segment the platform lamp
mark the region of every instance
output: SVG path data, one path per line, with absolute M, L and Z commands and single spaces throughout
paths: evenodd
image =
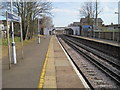
M 38 18 L 38 44 L 40 44 L 40 33 L 41 35 L 40 31 L 41 33 L 41 27 L 40 29 L 41 25 L 41 22 L 42 24 L 41 18 Z
M 118 37 L 118 42 L 120 42 L 120 27 L 119 29 L 120 25 L 120 0 L 118 3 L 118 12 L 115 12 L 115 14 L 118 14 L 118 30 L 119 28 Z
M 119 28 L 119 12 L 115 12 L 115 14 L 118 14 L 118 30 Z M 118 43 L 120 40 L 119 41 L 120 38 L 118 37 L 118 38 Z M 118 32 L 119 35 L 118 35 L 119 37 L 120 36 L 120 34 L 119 34 L 120 32 Z
M 40 44 L 40 30 L 39 30 L 40 28 L 39 23 L 40 25 L 39 21 L 40 22 L 38 17 L 38 44 Z

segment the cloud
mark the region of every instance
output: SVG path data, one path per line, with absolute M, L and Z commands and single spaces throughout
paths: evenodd
M 79 13 L 79 11 L 72 10 L 68 9 L 53 9 L 52 12 L 65 13 L 71 14 L 75 14 L 78 15 Z
M 47 0 L 45 1 L 58 2 L 96 2 L 96 0 Z M 100 2 L 118 2 L 120 0 L 97 0 Z
M 103 10 L 105 11 L 103 12 L 110 12 L 112 10 L 107 6 L 105 6 Z
M 116 23 L 118 23 L 118 16 L 116 14 L 112 13 L 108 14 L 109 13 L 105 13 L 100 16 L 103 20 L 103 23 L 106 24 L 110 24 L 111 22 Z
M 109 6 L 105 6 L 103 9 L 103 12 L 106 13 L 113 13 L 118 11 L 118 8 L 113 8 L 112 10 Z
M 97 0 L 42 0 L 48 2 L 48 1 L 51 2 L 92 2 L 90 1 L 94 2 Z M 120 0 L 99 0 L 97 1 L 104 2 L 118 2 Z M 0 2 L 10 2 L 12 0 L 0 0 Z M 27 0 L 25 1 L 32 2 L 36 2 L 36 0 Z M 13 0 L 16 2 L 18 0 Z

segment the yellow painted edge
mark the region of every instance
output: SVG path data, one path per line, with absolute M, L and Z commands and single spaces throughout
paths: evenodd
M 48 59 L 50 48 L 50 44 L 51 40 L 50 40 L 47 53 L 46 56 L 42 70 L 40 77 L 39 83 L 38 86 L 39 89 L 37 90 L 41 90 L 43 88 L 44 80 L 46 69 Z

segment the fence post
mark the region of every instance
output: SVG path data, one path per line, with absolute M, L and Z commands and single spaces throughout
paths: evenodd
M 100 30 L 99 32 L 99 40 L 100 38 Z
M 95 31 L 93 31 L 93 36 L 95 39 Z
M 113 42 L 114 40 L 114 35 L 115 33 L 113 29 L 113 31 Z
M 22 22 L 21 20 L 20 24 L 21 36 L 21 48 L 22 60 L 24 58 L 23 49 L 23 33 L 22 26 Z

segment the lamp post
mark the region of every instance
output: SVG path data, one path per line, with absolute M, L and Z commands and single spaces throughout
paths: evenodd
M 40 22 L 39 24 L 39 18 L 38 20 L 38 44 L 40 44 L 40 33 L 39 26 Z
M 118 37 L 118 42 L 120 42 L 120 27 L 119 29 L 120 25 L 120 0 L 118 3 L 118 12 L 115 12 L 115 14 L 118 14 L 118 30 L 119 28 Z
M 17 64 L 16 55 L 16 51 L 14 39 L 14 30 L 13 21 L 11 22 L 12 26 L 12 59 L 11 63 L 16 64 Z M 12 0 L 11 1 L 11 12 L 13 15 L 13 7 Z
M 115 12 L 115 14 L 118 14 L 118 30 L 119 28 L 119 12 Z M 118 40 L 116 41 L 120 42 L 120 31 L 119 29 L 118 36 Z

